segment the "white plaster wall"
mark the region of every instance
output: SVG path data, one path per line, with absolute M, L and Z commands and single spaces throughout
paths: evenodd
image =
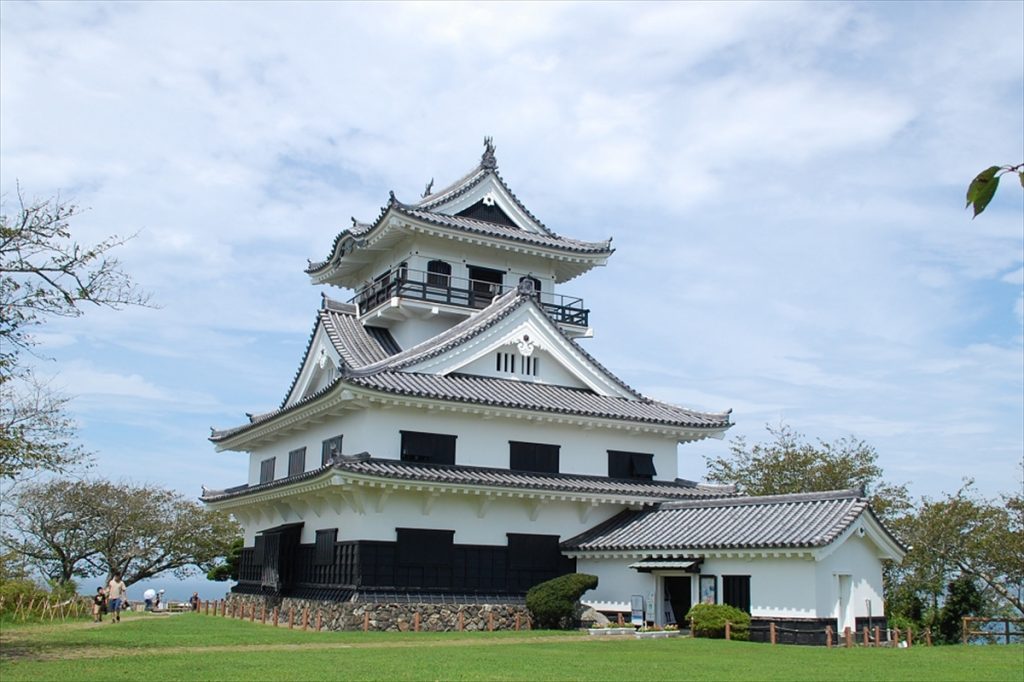
M 456 435 L 456 464 L 508 469 L 510 440 L 560 445 L 559 465 L 562 473 L 607 476 L 607 449 L 653 453 L 657 480 L 674 480 L 677 475 L 676 441 L 668 437 L 600 428 L 587 429 L 572 425 L 503 418 L 486 419 L 476 415 L 405 408 L 352 410 L 320 424 L 312 424 L 304 431 L 290 434 L 273 443 L 253 450 L 250 455 L 248 483 L 253 484 L 259 481 L 260 461 L 271 456 L 277 457 L 275 478 L 282 478 L 287 472 L 288 452 L 306 446 L 306 471 L 319 468 L 323 440 L 343 434 L 342 453 L 348 455 L 366 452 L 377 458 L 400 459 L 400 430 L 405 430 Z
M 873 543 L 858 534 L 855 530 L 830 554 L 817 564 L 816 595 L 817 608 L 823 617 L 838 617 L 839 591 L 839 575 L 844 574 L 852 576 L 852 605 L 855 618 L 869 616 L 867 601 L 870 601 L 871 616 L 876 617 L 884 615 L 882 572 L 881 560 L 876 555 L 877 550 Z
M 606 559 L 578 558 L 577 563 L 577 573 L 596 575 L 599 581 L 596 589 L 586 592 L 581 599 L 582 603 L 602 611 L 630 611 L 630 599 L 632 595 L 643 595 L 646 601 L 653 601 L 656 597 L 655 591 L 656 581 L 652 573 L 640 573 L 627 567 L 639 559 Z
M 383 503 L 380 489 L 363 488 L 353 496 L 350 492 L 346 500 L 335 490 L 317 491 L 329 499 L 319 503 L 319 513 L 314 509 L 318 501 L 313 497 L 293 497 L 262 506 L 264 516 L 245 525 L 245 538 L 248 546 L 258 531 L 286 523 L 305 522 L 301 536 L 303 543 L 312 543 L 318 529 L 338 528 L 338 541 L 363 540 L 396 541 L 396 527 L 455 530 L 454 543 L 506 546 L 508 533 L 558 535 L 563 541 L 606 520 L 623 509 L 622 505 L 602 505 L 588 511 L 589 503 L 551 502 L 543 503 L 534 511 L 531 501 L 510 497 L 499 498 L 482 506 L 480 497 L 474 495 L 444 494 L 431 501 L 429 493 L 410 491 L 384 492 Z
M 524 357 L 520 353 L 515 345 L 504 345 L 465 366 L 460 372 L 467 374 L 542 383 L 584 389 L 588 387 L 574 375 L 569 372 L 547 352 L 536 348 L 531 357 L 539 359 L 539 373 L 535 376 L 522 374 Z M 516 355 L 516 374 L 496 370 L 496 356 L 498 352 Z
M 722 604 L 724 598 L 722 575 L 750 575 L 751 616 L 765 618 L 814 618 L 827 616 L 816 611 L 816 563 L 811 558 L 787 557 L 770 558 L 762 557 L 745 558 L 707 558 L 700 568 L 702 576 L 715 575 L 717 580 L 717 601 Z

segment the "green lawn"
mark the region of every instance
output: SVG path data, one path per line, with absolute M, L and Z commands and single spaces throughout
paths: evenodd
M 133 615 L 119 624 L 3 625 L 0 631 L 0 678 L 7 682 L 19 680 L 311 680 L 718 680 L 1002 680 L 1024 681 L 1024 646 L 916 647 L 909 649 L 827 649 L 688 639 L 636 640 L 632 638 L 592 638 L 571 633 L 539 632 L 453 633 L 314 633 L 191 614 L 172 616 Z

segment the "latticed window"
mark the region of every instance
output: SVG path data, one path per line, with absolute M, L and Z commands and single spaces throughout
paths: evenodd
M 306 448 L 302 447 L 289 452 L 288 473 L 289 477 L 298 475 L 304 472 L 305 468 L 305 462 Z
M 272 457 L 261 461 L 259 483 L 263 484 L 273 481 L 275 473 L 276 457 Z
M 449 286 L 451 273 L 451 265 L 445 261 L 439 260 L 433 260 L 428 262 L 427 267 L 427 282 L 428 286 L 432 286 L 445 288 Z

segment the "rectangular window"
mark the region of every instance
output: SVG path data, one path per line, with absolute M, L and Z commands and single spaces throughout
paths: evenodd
M 656 473 L 653 462 L 653 454 L 608 450 L 608 477 L 616 478 L 652 480 Z
M 750 575 L 722 575 L 723 599 L 723 603 L 732 606 L 749 614 L 751 610 L 750 585 Z
M 457 436 L 453 435 L 439 434 L 409 431 L 400 431 L 401 437 L 401 460 L 404 461 L 437 464 L 455 465 L 455 449 Z
M 337 539 L 337 528 L 316 531 L 315 541 L 314 564 L 320 566 L 334 564 L 334 549 Z
M 397 560 L 400 565 L 411 566 L 450 566 L 452 562 L 454 530 L 436 530 L 396 528 L 397 538 Z
M 516 471 L 525 471 L 545 473 L 559 473 L 559 456 L 560 446 L 547 444 L 510 441 L 510 469 Z
M 336 457 L 341 455 L 342 437 L 341 435 L 327 439 L 322 442 L 322 451 L 321 466 L 327 465 L 329 461 Z
M 288 471 L 288 475 L 289 477 L 298 475 L 303 473 L 305 469 L 305 462 L 306 448 L 302 447 L 289 452 Z
M 275 467 L 276 457 L 272 457 L 261 461 L 259 482 L 261 484 L 270 482 L 274 480 L 275 472 Z
M 557 570 L 561 557 L 561 553 L 559 549 L 559 536 L 555 535 L 521 534 L 508 533 L 508 564 L 510 569 L 533 570 Z

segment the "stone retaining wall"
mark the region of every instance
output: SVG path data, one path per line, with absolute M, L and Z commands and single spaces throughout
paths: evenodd
M 290 610 L 294 615 L 296 625 L 301 621 L 304 610 L 308 609 L 308 627 L 315 630 L 317 614 L 320 614 L 320 629 L 329 631 L 356 630 L 395 631 L 411 631 L 417 628 L 416 616 L 419 616 L 418 629 L 422 631 L 460 631 L 515 630 L 518 622 L 519 629 L 525 630 L 530 628 L 528 609 L 522 605 L 496 604 L 375 603 L 357 602 L 319 601 L 305 599 L 285 598 L 276 600 L 264 596 L 231 593 L 226 603 L 229 609 L 243 608 L 246 614 L 255 606 L 257 619 L 265 606 L 269 622 L 273 608 L 278 607 L 280 621 L 286 624 Z

